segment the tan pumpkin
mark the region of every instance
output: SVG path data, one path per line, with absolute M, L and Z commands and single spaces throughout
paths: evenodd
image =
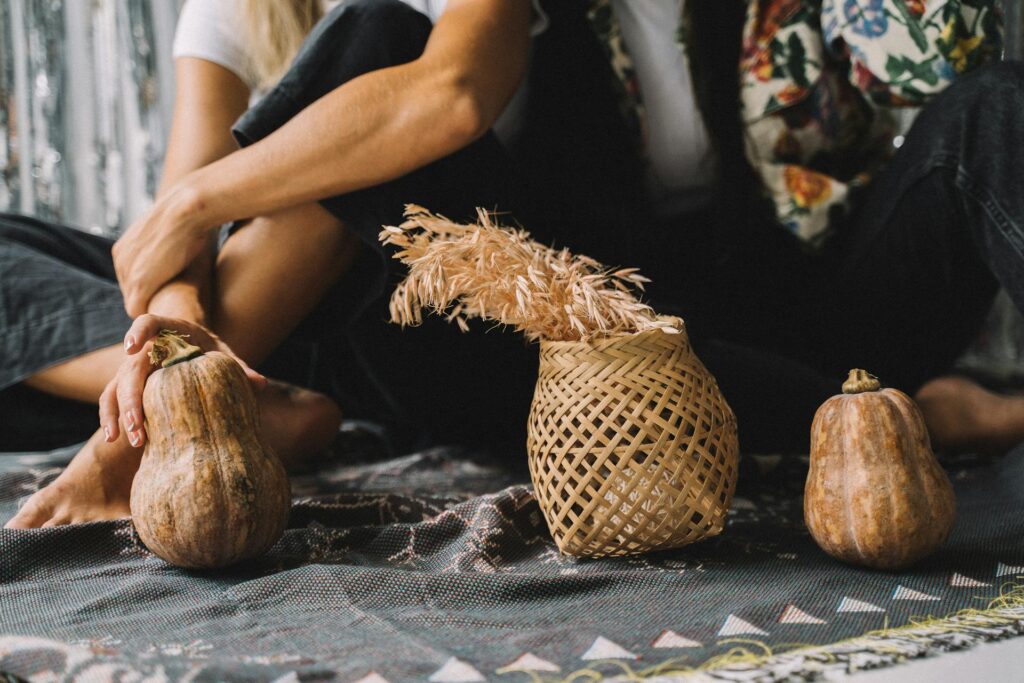
M 290 506 L 290 486 L 281 462 L 260 437 L 258 408 L 250 383 L 238 363 L 223 353 L 204 353 L 174 333 L 163 331 L 157 337 L 151 359 L 163 366 L 148 378 L 143 397 L 148 439 L 140 467 L 132 485 L 130 504 L 132 517 L 140 538 L 150 550 L 171 564 L 194 568 L 222 567 L 266 552 L 283 534 Z
M 863 370 L 852 370 L 841 394 L 828 399 L 816 412 L 811 431 L 810 469 L 805 487 L 804 510 L 806 526 L 820 547 L 834 557 L 847 563 L 888 570 L 903 568 L 934 552 L 944 541 L 954 525 L 955 499 L 949 479 L 934 457 L 921 413 L 910 397 L 895 389 L 881 389 L 878 380 Z

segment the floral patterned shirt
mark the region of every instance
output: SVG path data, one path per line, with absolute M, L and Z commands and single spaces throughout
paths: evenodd
M 847 213 L 856 196 L 892 154 L 894 137 L 900 132 L 898 111 L 914 112 L 949 85 L 957 75 L 999 57 L 1002 49 L 1002 21 L 999 0 L 749 0 L 740 64 L 741 114 L 746 134 L 746 153 L 773 203 L 779 223 L 810 245 L 820 245 Z M 591 24 L 604 45 L 617 78 L 623 113 L 643 144 L 644 122 L 642 97 L 633 64 L 608 0 L 588 0 Z M 676 34 L 683 50 L 688 28 L 683 10 Z

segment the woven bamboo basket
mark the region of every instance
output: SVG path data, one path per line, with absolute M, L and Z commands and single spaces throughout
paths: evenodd
M 528 423 L 529 466 L 536 494 L 557 547 L 566 555 L 596 557 L 634 554 L 677 547 L 716 535 L 722 530 L 736 484 L 739 452 L 735 417 L 713 378 L 692 350 L 685 330 L 673 335 L 658 329 L 590 341 L 541 341 L 539 374 Z

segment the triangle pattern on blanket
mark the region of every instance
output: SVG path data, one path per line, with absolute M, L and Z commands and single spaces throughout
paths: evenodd
M 1014 566 L 998 563 L 996 573 L 996 577 L 1011 575 L 1024 575 L 1024 566 Z
M 983 582 L 959 573 L 954 573 L 950 579 L 950 586 L 957 587 L 986 587 L 992 585 L 989 583 Z
M 664 630 L 652 644 L 652 648 L 692 648 L 703 647 L 703 644 L 680 635 L 672 630 Z
M 443 666 L 431 675 L 427 680 L 431 683 L 473 683 L 487 680 L 472 666 L 454 657 L 450 657 Z
M 763 630 L 744 620 L 730 613 L 717 634 L 719 637 L 744 634 L 761 635 L 768 635 L 768 632 Z
M 625 649 L 619 645 L 603 637 L 599 636 L 585 653 L 580 658 L 584 660 L 613 659 L 637 659 L 637 655 Z
M 843 613 L 884 612 L 884 609 L 873 604 L 848 597 L 843 597 L 836 612 Z
M 942 598 L 919 591 L 908 588 L 901 585 L 898 585 L 894 591 L 892 598 L 894 600 L 908 600 L 917 601 L 940 600 Z
M 826 624 L 826 621 L 809 614 L 797 607 L 793 604 L 789 604 L 783 611 L 778 620 L 779 623 L 796 624 Z
M 560 671 L 560 667 L 549 661 L 536 656 L 528 652 L 522 655 L 513 662 L 497 670 L 496 673 L 501 674 L 513 672 L 540 671 L 556 672 Z
M 379 674 L 375 672 L 371 672 L 371 673 L 361 678 L 353 683 L 389 683 L 389 681 Z

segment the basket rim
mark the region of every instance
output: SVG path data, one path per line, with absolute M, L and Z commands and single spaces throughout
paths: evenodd
M 575 349 L 583 348 L 594 349 L 616 344 L 628 339 L 635 339 L 660 334 L 669 337 L 677 337 L 688 341 L 688 334 L 684 319 L 673 316 L 658 316 L 658 320 L 670 320 L 679 326 L 680 330 L 678 334 L 665 332 L 662 328 L 655 328 L 639 332 L 623 333 L 595 336 L 587 340 L 554 340 L 540 339 L 540 347 L 550 349 Z

